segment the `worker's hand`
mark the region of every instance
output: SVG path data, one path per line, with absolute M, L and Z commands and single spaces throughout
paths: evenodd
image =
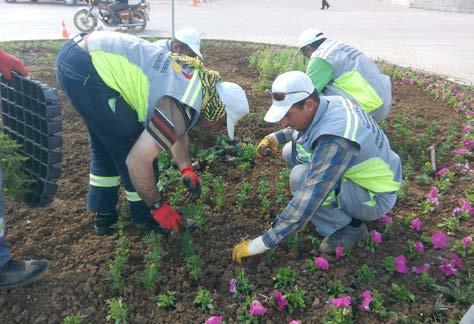
M 261 158 L 263 157 L 267 157 L 271 156 L 276 153 L 277 153 L 279 144 L 277 139 L 275 135 L 274 134 L 270 134 L 266 136 L 260 141 L 260 142 L 257 147 L 257 156 Z
M 10 80 L 12 79 L 12 75 L 11 71 L 14 70 L 22 75 L 27 76 L 28 74 L 27 70 L 25 68 L 19 59 L 14 56 L 11 55 L 0 49 L 0 72 L 5 78 Z
M 162 228 L 168 230 L 172 230 L 176 234 L 180 234 L 180 226 L 183 222 L 182 216 L 178 214 L 178 212 L 168 204 L 166 202 L 161 205 L 161 207 L 157 209 L 152 209 L 151 212 L 153 218 Z
M 238 244 L 234 246 L 232 254 L 232 259 L 240 263 L 242 262 L 242 258 L 259 254 L 264 252 L 268 250 L 269 248 L 265 246 L 261 235 L 259 237 L 253 240 L 249 240 L 243 241 Z
M 183 182 L 186 187 L 188 191 L 187 200 L 193 202 L 199 198 L 201 194 L 201 189 L 200 180 L 199 178 L 192 168 L 193 167 L 186 167 L 180 170 L 180 174 L 182 175 Z

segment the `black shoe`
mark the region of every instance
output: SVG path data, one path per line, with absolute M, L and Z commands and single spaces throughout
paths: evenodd
M 97 235 L 110 235 L 114 233 L 116 229 L 114 226 L 117 222 L 117 214 L 115 213 L 97 213 L 95 214 L 94 225 L 95 231 Z
M 45 260 L 41 260 L 19 261 L 9 260 L 0 271 L 0 290 L 4 290 L 9 289 L 20 287 L 28 284 L 42 277 L 42 276 L 46 271 L 48 267 L 48 262 Z

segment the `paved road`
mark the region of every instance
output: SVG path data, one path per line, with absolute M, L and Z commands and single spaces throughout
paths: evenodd
M 455 13 L 420 10 L 394 5 L 385 0 L 329 0 L 332 6 L 328 12 L 319 10 L 319 0 L 216 0 L 209 2 L 200 3 L 198 7 L 192 7 L 190 1 L 176 1 L 176 28 L 192 26 L 203 33 L 203 38 L 214 39 L 224 39 L 294 45 L 299 34 L 304 28 L 317 27 L 325 31 L 329 36 L 357 47 L 372 57 L 381 58 L 393 63 L 408 66 L 451 77 L 464 82 L 474 83 L 474 15 Z M 72 16 L 79 7 L 67 7 L 59 3 L 48 3 L 42 0 L 38 3 L 20 2 L 14 4 L 0 3 L 0 13 L 8 12 L 8 15 L 3 15 L 0 23 L 0 41 L 32 39 L 53 39 L 61 37 L 61 20 L 65 21 L 68 29 L 73 35 L 76 31 L 72 23 Z M 160 0 L 151 4 L 151 20 L 143 36 L 170 36 L 171 25 L 169 1 Z

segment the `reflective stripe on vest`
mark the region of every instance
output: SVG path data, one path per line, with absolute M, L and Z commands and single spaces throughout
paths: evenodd
M 139 196 L 137 192 L 130 192 L 125 190 L 127 200 L 133 202 L 142 201 L 141 197 Z
M 188 85 L 183 96 L 180 101 L 184 103 L 189 106 L 193 107 L 195 103 L 202 88 L 202 85 L 200 80 L 198 71 L 196 69 L 193 74 L 193 76 Z
M 120 177 L 118 176 L 106 177 L 102 176 L 98 176 L 91 174 L 90 175 L 90 179 L 89 184 L 98 187 L 102 187 L 106 188 L 115 187 L 120 185 Z

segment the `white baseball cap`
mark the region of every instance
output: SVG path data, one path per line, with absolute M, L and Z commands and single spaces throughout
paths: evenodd
M 315 90 L 314 86 L 310 78 L 304 73 L 300 71 L 291 71 L 279 75 L 272 84 L 272 104 L 265 116 L 264 120 L 271 123 L 275 123 L 281 120 L 286 114 L 292 106 L 294 104 L 310 96 Z M 275 100 L 277 93 L 280 93 L 282 100 Z
M 237 84 L 230 82 L 220 82 L 217 86 L 217 91 L 225 107 L 227 118 L 227 129 L 229 137 L 232 139 L 234 138 L 234 133 L 235 125 L 241 118 L 249 113 L 249 106 L 247 98 L 244 90 Z
M 193 52 L 197 55 L 202 59 L 202 55 L 200 51 L 200 35 L 195 29 L 191 28 L 185 28 L 177 31 L 174 38 L 189 46 Z
M 311 28 L 313 29 L 308 29 L 302 32 L 299 37 L 298 40 L 298 45 L 299 49 L 300 49 L 306 46 L 324 38 L 326 38 L 326 35 L 321 31 L 317 29 Z

